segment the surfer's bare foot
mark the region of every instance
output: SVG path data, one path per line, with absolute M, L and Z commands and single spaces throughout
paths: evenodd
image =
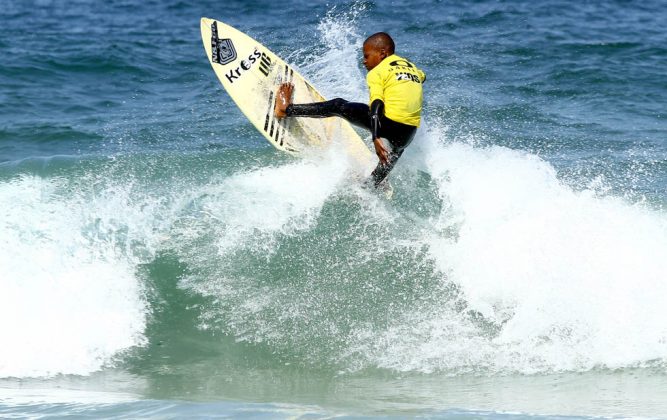
M 294 86 L 290 83 L 282 83 L 279 87 L 276 96 L 276 101 L 274 111 L 275 116 L 278 118 L 283 118 L 287 116 L 286 110 L 288 106 L 292 103 L 292 95 Z

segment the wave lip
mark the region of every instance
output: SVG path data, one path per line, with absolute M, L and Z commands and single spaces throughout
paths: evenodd
M 441 194 L 450 204 L 451 213 L 437 222 L 438 231 L 456 230 L 456 237 L 445 238 L 434 235 L 430 242 L 431 253 L 449 279 L 461 288 L 470 311 L 482 315 L 491 336 L 482 345 L 472 346 L 467 358 L 460 358 L 462 365 L 502 372 L 541 373 L 556 371 L 580 371 L 602 367 L 614 369 L 664 363 L 667 352 L 667 331 L 662 320 L 667 314 L 661 297 L 667 293 L 664 277 L 667 267 L 667 219 L 664 213 L 613 197 L 599 195 L 588 189 L 576 191 L 560 182 L 553 167 L 535 156 L 499 147 L 481 149 L 455 144 L 435 151 L 429 155 L 430 170 L 439 180 Z M 432 337 L 424 346 L 437 353 L 438 340 Z M 432 331 L 433 318 L 420 324 Z M 437 333 L 443 344 L 454 337 Z M 452 360 L 445 351 L 438 359 Z M 438 365 L 426 364 L 421 367 L 428 369 Z M 445 325 L 452 320 L 440 318 Z

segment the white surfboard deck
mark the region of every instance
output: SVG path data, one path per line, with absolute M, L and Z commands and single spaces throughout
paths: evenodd
M 278 85 L 283 82 L 291 82 L 294 86 L 293 103 L 311 103 L 325 100 L 321 94 L 293 68 L 263 45 L 246 34 L 222 22 L 207 18 L 201 18 L 202 40 L 210 63 L 223 86 L 239 108 L 263 136 L 276 148 L 292 154 L 301 154 L 312 148 L 339 147 L 356 160 L 360 169 L 366 177 L 377 163 L 377 159 L 348 122 L 341 118 L 289 118 L 277 119 L 274 115 L 275 98 Z

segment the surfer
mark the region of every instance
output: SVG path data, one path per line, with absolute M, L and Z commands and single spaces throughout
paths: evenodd
M 353 124 L 370 130 L 379 162 L 371 176 L 375 188 L 385 179 L 414 137 L 419 124 L 422 106 L 422 85 L 426 78 L 425 73 L 407 60 L 395 54 L 395 43 L 387 33 L 379 32 L 368 37 L 363 44 L 363 64 L 369 72 L 366 77 L 370 95 L 369 104 L 351 102 L 338 98 L 327 101 L 307 104 L 292 104 L 293 84 L 283 82 L 278 89 L 274 111 L 277 118 L 292 117 L 331 117 L 336 116 L 344 118 Z

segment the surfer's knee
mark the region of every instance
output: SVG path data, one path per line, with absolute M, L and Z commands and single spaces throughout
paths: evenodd
M 341 98 L 335 98 L 330 101 L 330 102 L 334 109 L 341 110 L 343 109 L 348 102 L 348 101 L 345 100 Z

